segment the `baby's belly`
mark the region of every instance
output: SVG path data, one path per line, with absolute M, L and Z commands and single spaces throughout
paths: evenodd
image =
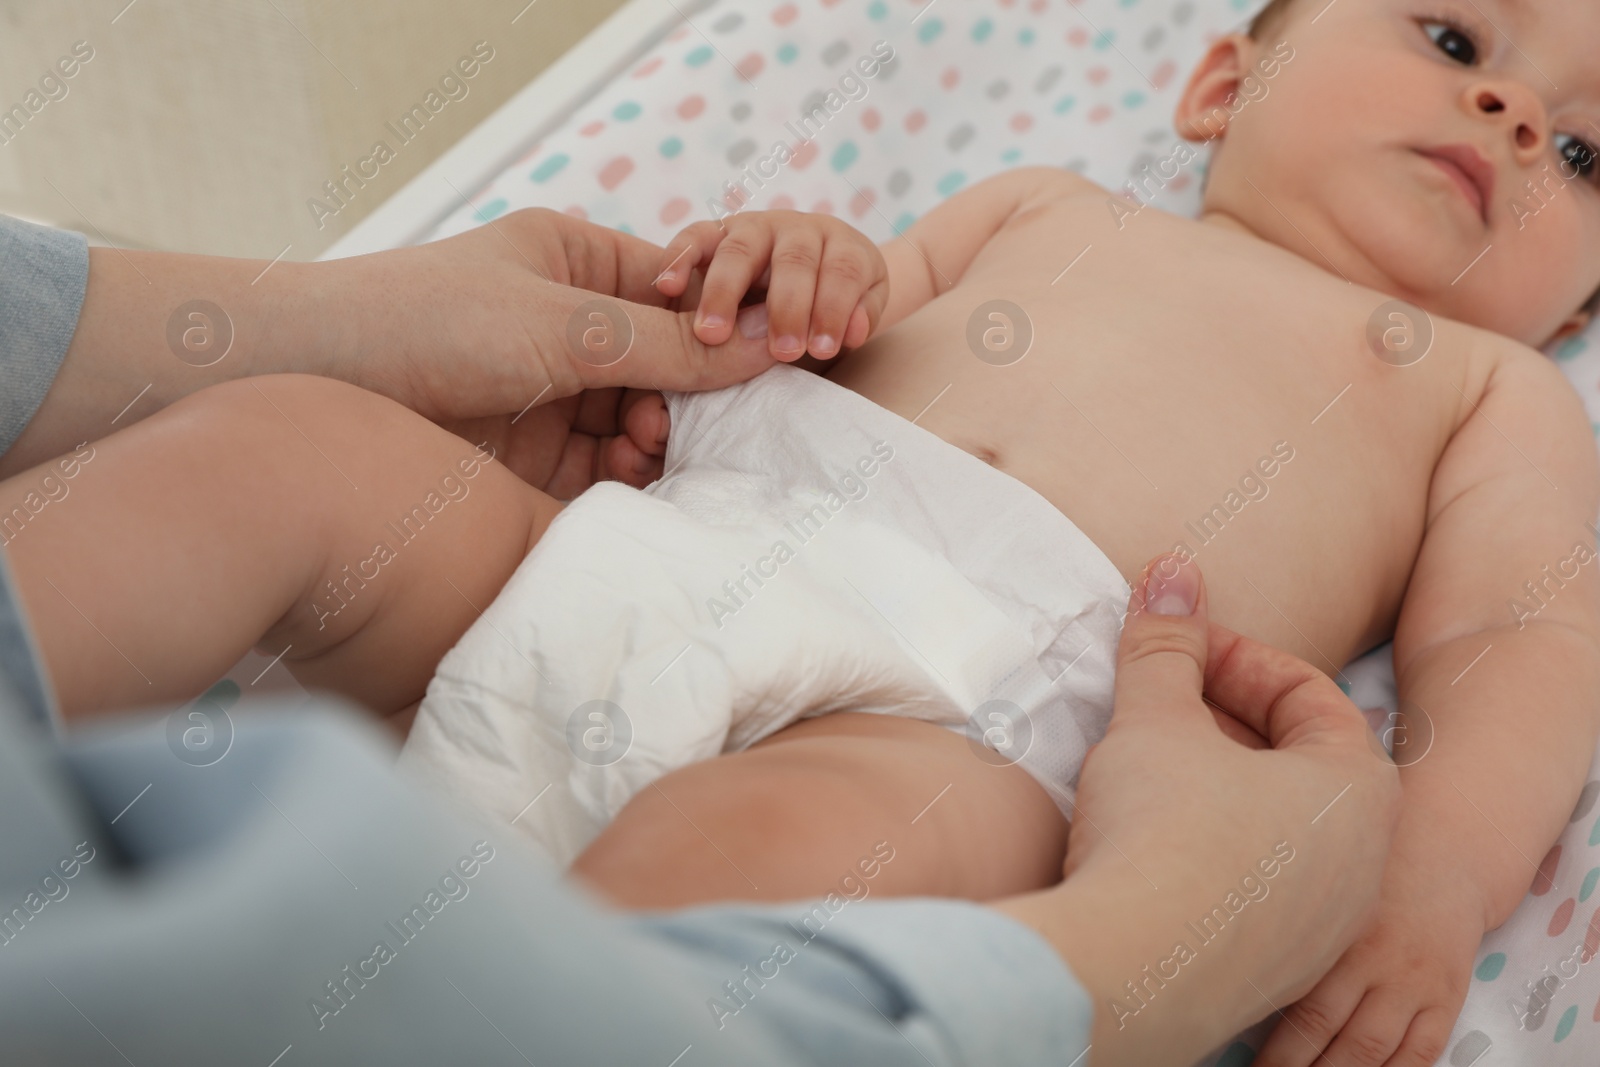
M 1196 352 L 1186 362 L 1162 358 L 1155 373 L 1118 359 L 1096 360 L 1093 351 L 1035 350 L 1021 363 L 1003 368 L 982 365 L 968 353 L 919 344 L 915 332 L 891 332 L 870 361 L 840 367 L 832 378 L 1029 485 L 1082 529 L 1132 584 L 1156 554 L 1174 550 L 1195 558 L 1205 577 L 1212 619 L 1240 632 L 1293 652 L 1330 674 L 1389 636 L 1422 535 L 1428 484 L 1437 451 L 1432 444 L 1386 440 L 1365 428 L 1385 425 L 1372 396 L 1343 396 L 1317 420 L 1318 409 L 1341 394 L 1334 380 L 1319 392 L 1298 381 L 1283 383 L 1218 363 L 1209 375 L 1196 373 Z

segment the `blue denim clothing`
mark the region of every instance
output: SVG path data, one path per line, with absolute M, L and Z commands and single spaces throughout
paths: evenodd
M 639 917 L 607 912 L 578 894 L 520 844 L 516 833 L 396 775 L 391 744 L 351 708 L 321 697 L 302 708 L 248 700 L 231 713 L 191 704 L 162 716 L 130 716 L 66 734 L 52 727 L 51 694 L 0 552 L 0 1016 L 8 1062 L 66 1064 L 572 1064 L 862 1064 L 904 1065 L 1073 1063 L 1087 1045 L 1092 1012 L 1084 992 L 1055 952 L 1031 931 L 985 907 L 953 901 L 844 899 L 780 906 L 719 906 Z M 0 218 L 0 445 L 9 446 L 38 406 L 71 338 L 87 277 L 83 243 Z M 203 759 L 182 740 L 192 730 L 209 731 Z

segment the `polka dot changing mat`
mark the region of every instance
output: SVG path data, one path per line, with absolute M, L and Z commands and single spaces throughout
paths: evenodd
M 683 225 L 743 206 L 824 211 L 844 217 L 877 241 L 887 239 L 955 190 L 1014 165 L 1045 164 L 1074 169 L 1114 191 L 1138 180 L 1141 200 L 1180 214 L 1196 214 L 1206 157 L 1180 149 L 1169 118 L 1188 72 L 1213 36 L 1243 26 L 1261 0 L 934 0 L 725 0 L 688 10 L 690 23 L 680 25 L 439 226 L 432 237 L 455 234 L 523 206 L 555 208 L 662 243 Z M 1600 949 L 1600 772 L 1593 772 L 1563 836 L 1543 859 L 1531 892 L 1509 922 L 1484 938 L 1463 1012 L 1440 1064 L 1590 1064 L 1600 1037 L 1600 966 L 1587 966 Z M 1396 705 L 1389 649 L 1386 645 L 1346 668 L 1350 695 L 1379 727 Z M 1600 412 L 1600 336 L 1593 331 L 1551 351 L 1596 418 Z M 1244 1067 L 1272 1023 L 1270 1018 L 1203 1061 L 1209 1067 Z

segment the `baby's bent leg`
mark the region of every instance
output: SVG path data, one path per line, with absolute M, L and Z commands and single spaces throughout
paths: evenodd
M 0 528 L 21 596 L 65 716 L 186 699 L 203 690 L 258 642 L 308 685 L 332 689 L 383 713 L 419 699 L 439 659 L 498 591 L 561 506 L 455 436 L 390 400 L 329 379 L 272 375 L 206 389 L 83 450 L 70 479 L 58 464 L 45 464 L 0 483 Z
M 984 900 L 1049 886 L 1060 879 L 1069 825 L 1041 785 L 1017 766 L 995 766 L 979 758 L 962 735 L 926 722 L 877 714 L 839 713 L 799 722 L 746 750 L 682 768 L 641 791 L 574 863 L 572 873 L 621 906 L 657 908 L 731 899 L 774 901 L 809 898 L 862 885 L 872 894 L 948 896 Z

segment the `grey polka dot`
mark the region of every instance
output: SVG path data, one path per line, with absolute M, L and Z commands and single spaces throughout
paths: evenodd
M 821 57 L 828 66 L 833 66 L 848 53 L 849 49 L 848 43 L 843 39 L 839 39 L 825 47 L 821 53 Z
M 1134 160 L 1129 171 L 1130 175 L 1137 175 L 1156 161 L 1156 157 L 1152 154 L 1148 152 L 1141 152 Z
M 1010 91 L 1010 83 L 1006 79 L 1002 78 L 989 84 L 985 90 L 985 94 L 992 100 L 1002 100 Z
M 902 168 L 894 171 L 889 177 L 887 183 L 887 189 L 890 195 L 898 198 L 904 194 L 910 187 L 912 183 L 912 176 L 906 169 Z
M 826 95 L 823 91 L 817 90 L 808 95 L 801 103 L 800 112 L 802 116 L 810 116 L 816 109 L 821 108 L 826 116 L 832 116 L 825 106 Z
M 1479 1029 L 1468 1032 L 1455 1046 L 1450 1053 L 1449 1061 L 1452 1067 L 1468 1067 L 1477 1062 L 1492 1045 L 1490 1038 Z
M 744 16 L 737 12 L 730 12 L 717 19 L 712 28 L 719 33 L 727 33 L 739 27 L 744 22 Z
M 1181 27 L 1187 24 L 1194 12 L 1194 4 L 1189 0 L 1182 0 L 1172 9 L 1171 18 L 1173 24 Z
M 1158 25 L 1151 28 L 1145 35 L 1142 41 L 1143 48 L 1148 51 L 1157 48 L 1164 41 L 1166 30 L 1162 27 Z
M 976 131 L 971 123 L 964 123 L 949 134 L 946 140 L 947 146 L 951 152 L 957 152 L 973 139 Z
M 727 158 L 729 163 L 736 166 L 740 164 L 756 151 L 756 143 L 752 139 L 742 138 L 727 150 Z
M 730 116 L 736 121 L 743 121 L 749 117 L 752 111 L 751 105 L 747 102 L 742 101 L 735 104 L 730 110 Z
M 1535 985 L 1529 997 L 1527 1012 L 1523 1018 L 1524 1029 L 1535 1031 L 1542 1027 L 1554 996 L 1561 983 L 1560 979 L 1552 974 L 1548 974 Z
M 1171 135 L 1171 130 L 1158 127 L 1150 130 L 1143 135 L 1143 141 L 1146 143 L 1157 143 L 1168 139 Z
M 900 53 L 896 52 L 892 58 L 880 64 L 876 80 L 880 82 L 891 80 L 901 68 Z
M 1077 173 L 1082 173 L 1087 169 L 1088 161 L 1083 157 L 1076 157 L 1070 161 L 1065 165 L 1065 169 Z
M 1575 822 L 1585 817 L 1594 807 L 1597 799 L 1600 795 L 1600 779 L 1589 782 L 1584 786 L 1569 822 Z
M 1041 73 L 1034 83 L 1034 91 L 1038 93 L 1046 93 L 1056 84 L 1063 72 L 1063 68 L 1059 66 L 1051 66 Z

